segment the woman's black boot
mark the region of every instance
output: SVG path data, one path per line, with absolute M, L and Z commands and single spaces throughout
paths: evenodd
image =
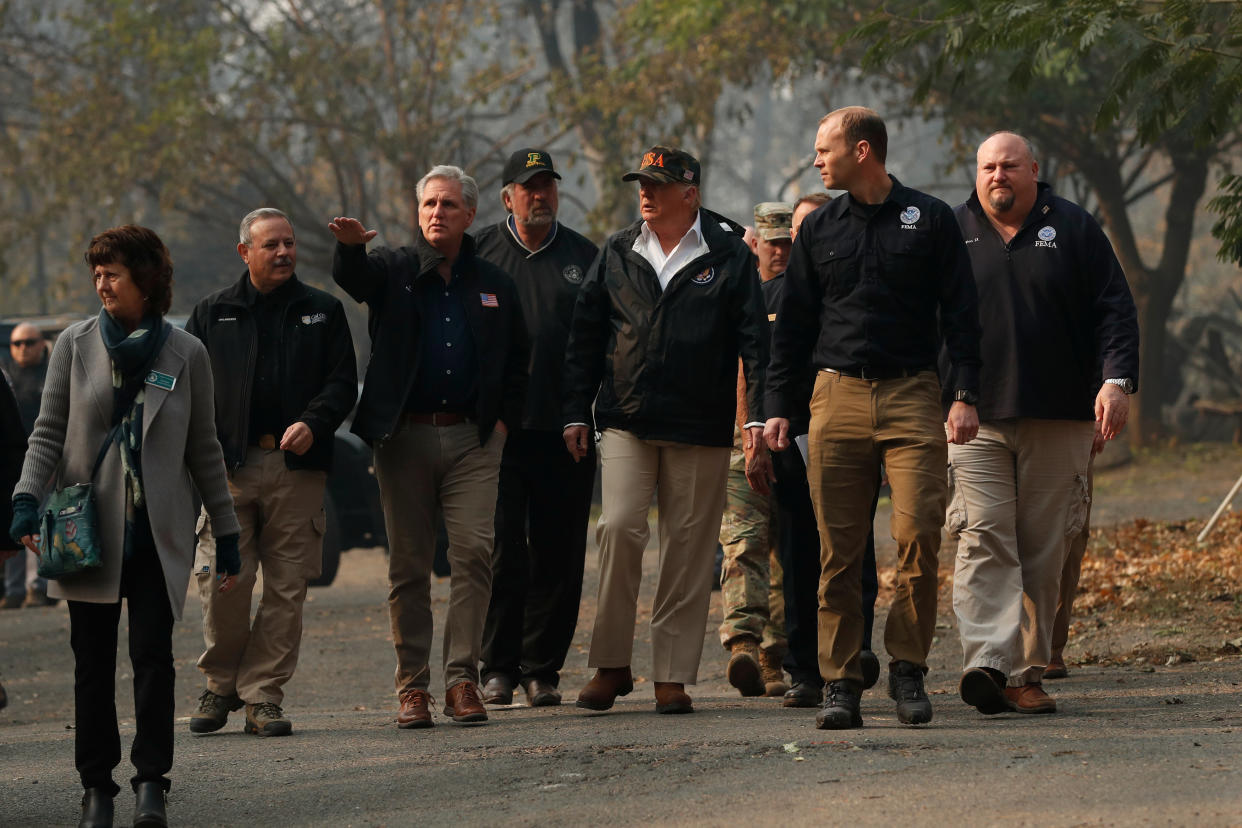
M 136 801 L 133 823 L 134 828 L 166 828 L 167 824 L 165 805 L 165 793 L 162 786 L 156 782 L 140 782 L 135 789 Z
M 84 793 L 82 801 L 82 816 L 78 828 L 110 828 L 113 824 L 113 795 L 101 788 L 87 788 Z

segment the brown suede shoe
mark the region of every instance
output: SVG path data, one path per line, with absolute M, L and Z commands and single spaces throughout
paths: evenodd
M 655 682 L 656 712 L 660 714 L 684 714 L 693 712 L 691 697 L 684 692 L 684 687 L 683 683 L 661 682 Z
M 430 707 L 435 702 L 426 691 L 418 688 L 412 688 L 402 692 L 399 697 L 400 707 L 397 719 L 398 727 L 403 729 L 428 728 L 433 726 Z
M 1003 692 L 1013 711 L 1026 714 L 1040 714 L 1055 713 L 1057 708 L 1055 700 L 1044 692 L 1040 683 L 1032 682 L 1019 687 L 1006 687 Z
M 1054 656 L 1050 660 L 1043 673 L 1042 678 L 1047 679 L 1059 679 L 1068 677 L 1068 670 L 1062 658 L 1058 656 Z
M 765 692 L 765 684 L 761 675 L 758 643 L 752 638 L 740 637 L 731 642 L 731 657 L 728 663 L 726 674 L 728 681 L 745 697 L 763 696 Z
M 486 722 L 488 717 L 487 713 L 479 697 L 478 689 L 474 682 L 467 680 L 455 684 L 446 691 L 444 713 L 452 718 L 456 722 L 466 724 L 476 724 Z
M 580 692 L 576 704 L 579 708 L 601 711 L 611 709 L 617 696 L 628 695 L 633 689 L 633 680 L 631 671 L 629 666 L 617 668 L 598 668 L 594 676 Z
M 783 697 L 790 687 L 785 681 L 782 666 L 783 654 L 770 649 L 760 650 L 760 669 L 765 688 L 765 697 Z

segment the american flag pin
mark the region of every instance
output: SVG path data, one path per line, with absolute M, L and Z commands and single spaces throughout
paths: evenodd
M 496 294 L 490 293 L 480 293 L 480 297 L 482 306 L 487 307 L 497 308 L 499 307 Z

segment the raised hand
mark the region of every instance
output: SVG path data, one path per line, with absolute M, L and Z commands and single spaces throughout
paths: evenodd
M 356 219 L 349 217 L 336 217 L 327 225 L 339 243 L 351 245 L 360 245 L 368 243 L 378 234 L 376 230 L 368 230 Z

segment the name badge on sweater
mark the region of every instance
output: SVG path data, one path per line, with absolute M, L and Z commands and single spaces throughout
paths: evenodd
M 149 384 L 167 391 L 171 391 L 175 388 L 176 378 L 170 375 L 160 372 L 151 370 L 144 381 Z

